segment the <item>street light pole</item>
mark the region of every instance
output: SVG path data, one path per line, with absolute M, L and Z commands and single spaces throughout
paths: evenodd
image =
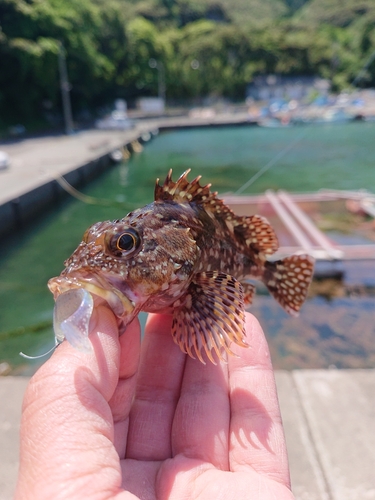
M 63 111 L 65 126 L 65 131 L 68 136 L 74 133 L 74 128 L 73 123 L 71 106 L 70 97 L 70 85 L 68 79 L 66 63 L 65 50 L 61 41 L 59 45 L 58 60 L 60 80 L 60 84 L 62 99 Z
M 165 74 L 165 70 L 164 65 L 160 60 L 157 64 L 158 74 L 158 93 L 160 98 L 165 102 L 166 98 L 166 93 Z

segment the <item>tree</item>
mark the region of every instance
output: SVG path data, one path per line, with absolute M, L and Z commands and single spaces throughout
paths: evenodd
M 145 95 L 157 95 L 158 83 L 158 78 L 156 70 L 151 67 L 150 62 L 153 59 L 161 63 L 165 66 L 168 66 L 168 62 L 171 52 L 171 46 L 168 39 L 161 33 L 153 23 L 141 17 L 137 17 L 128 23 L 127 27 L 129 40 L 128 52 L 127 54 L 129 65 L 122 75 L 121 80 L 123 84 L 127 89 L 127 94 L 132 97 L 138 94 Z
M 6 89 L 0 102 L 1 115 L 9 122 L 14 117 L 18 120 L 34 120 L 42 117 L 46 108 L 53 110 L 59 109 L 59 86 L 57 54 L 61 42 L 64 46 L 67 54 L 67 62 L 69 78 L 72 85 L 72 98 L 74 103 L 81 107 L 89 104 L 91 99 L 100 91 L 101 85 L 113 77 L 115 68 L 111 60 L 99 51 L 99 37 L 102 25 L 99 9 L 88 0 L 66 0 L 62 3 L 58 0 L 36 0 L 29 2 L 22 0 L 4 0 L 0 7 L 1 30 L 0 53 L 2 65 L 8 69 L 0 73 L 1 88 Z

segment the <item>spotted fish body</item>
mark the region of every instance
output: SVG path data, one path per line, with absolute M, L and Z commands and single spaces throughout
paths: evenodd
M 188 170 L 174 183 L 171 170 L 163 184 L 156 183 L 154 202 L 130 213 L 121 220 L 96 223 L 87 230 L 80 245 L 65 263 L 66 267 L 60 276 L 49 281 L 49 287 L 56 299 L 60 294 L 73 288 L 84 288 L 95 296 L 97 301 L 103 300 L 108 303 L 123 325 L 128 324 L 140 311 L 173 313 L 172 337 L 184 352 L 204 362 L 202 353 L 206 352 L 208 359 L 215 363 L 214 352 L 219 359 L 223 359 L 223 352 L 231 353 L 230 346 L 232 342 L 245 347 L 244 332 L 244 307 L 251 303 L 255 287 L 246 280 L 252 278 L 263 281 L 270 292 L 287 312 L 296 315 L 305 299 L 313 272 L 313 259 L 307 255 L 296 255 L 273 262 L 267 259 L 279 248 L 276 235 L 266 219 L 260 216 L 237 216 L 210 189 L 210 185 L 200 185 L 200 176 L 189 182 L 187 178 Z

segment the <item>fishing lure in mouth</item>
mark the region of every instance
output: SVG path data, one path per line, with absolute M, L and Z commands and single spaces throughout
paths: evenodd
M 89 332 L 89 323 L 93 309 L 94 300 L 91 294 L 83 288 L 78 288 L 69 290 L 58 296 L 56 300 L 54 311 L 53 323 L 56 341 L 60 343 L 65 339 L 74 347 L 84 352 L 92 352 L 92 345 L 88 338 Z
M 173 314 L 172 336 L 182 351 L 204 363 L 203 352 L 211 362 L 223 359 L 223 352 L 231 354 L 231 343 L 245 347 L 244 318 L 245 307 L 251 304 L 256 288 L 248 279 L 262 281 L 272 295 L 289 314 L 297 315 L 306 297 L 313 274 L 314 260 L 310 255 L 295 255 L 275 261 L 270 258 L 278 248 L 278 241 L 274 231 L 266 219 L 258 215 L 238 216 L 210 189 L 211 185 L 200 185 L 200 176 L 189 182 L 187 178 L 189 169 L 174 183 L 171 170 L 163 183 L 156 182 L 154 202 L 130 213 L 121 219 L 96 223 L 87 229 L 80 244 L 68 259 L 60 276 L 51 279 L 48 285 L 56 300 L 54 316 L 55 333 L 58 341 L 66 339 L 77 348 L 88 349 L 88 325 L 94 303 L 107 302 L 123 328 L 141 311 Z

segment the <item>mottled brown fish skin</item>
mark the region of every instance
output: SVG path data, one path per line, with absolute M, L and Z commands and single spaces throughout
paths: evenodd
M 172 336 L 183 351 L 203 362 L 202 352 L 214 363 L 214 352 L 219 359 L 223 359 L 223 351 L 231 353 L 230 346 L 232 341 L 244 347 L 244 307 L 252 301 L 255 287 L 244 280 L 250 278 L 262 280 L 279 303 L 290 313 L 296 315 L 305 299 L 313 273 L 313 259 L 307 255 L 298 255 L 274 262 L 267 260 L 278 248 L 277 236 L 265 218 L 256 215 L 248 217 L 237 216 L 210 189 L 210 185 L 200 186 L 200 176 L 189 183 L 186 171 L 176 182 L 172 181 L 171 170 L 162 186 L 156 182 L 154 202 L 129 214 L 121 220 L 96 223 L 87 230 L 81 243 L 65 264 L 66 268 L 59 277 L 50 280 L 49 286 L 55 297 L 72 287 L 86 287 L 105 298 L 123 323 L 127 324 L 140 311 L 172 312 L 173 316 Z

